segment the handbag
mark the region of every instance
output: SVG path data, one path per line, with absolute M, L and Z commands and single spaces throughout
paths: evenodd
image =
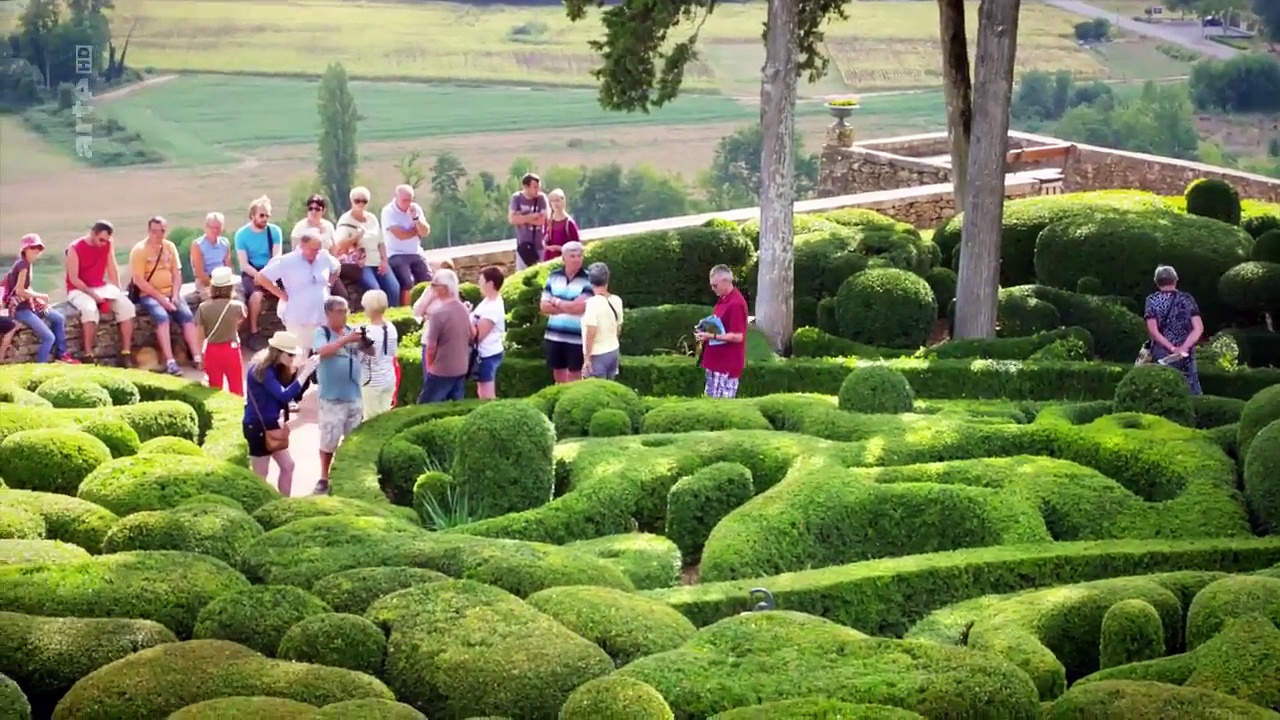
M 276 429 L 267 429 L 264 418 L 260 411 L 252 392 L 246 392 L 264 430 L 264 445 L 270 454 L 289 448 L 290 432 L 288 426 L 284 425 Z
M 1134 364 L 1135 366 L 1149 363 L 1153 361 L 1153 349 L 1152 340 L 1148 339 L 1141 346 Z M 1175 296 L 1174 301 L 1170 303 L 1163 314 L 1158 318 L 1157 329 L 1160 330 L 1168 316 L 1169 312 L 1180 295 L 1180 291 L 1174 291 L 1179 294 Z
M 135 304 L 139 303 L 141 296 L 140 288 L 131 279 L 127 288 L 126 293 L 129 300 Z M 166 248 L 163 244 L 161 250 L 157 258 L 156 262 L 146 276 L 146 282 L 150 283 L 151 280 L 165 256 Z

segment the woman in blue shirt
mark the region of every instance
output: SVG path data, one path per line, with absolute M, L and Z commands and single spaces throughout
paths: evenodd
M 274 334 L 267 343 L 267 347 L 252 358 L 247 369 L 246 404 L 243 420 L 243 430 L 254 472 L 266 480 L 272 459 L 276 462 L 279 471 L 278 490 L 286 497 L 290 496 L 292 477 L 295 465 L 288 447 L 288 406 L 302 397 L 318 364 L 318 358 L 308 358 L 295 370 L 293 361 L 301 349 L 296 337 L 291 333 L 281 331 Z
M 220 212 L 211 212 L 206 216 L 205 227 L 205 234 L 190 244 L 190 264 L 194 275 L 197 288 L 200 292 L 202 300 L 208 300 L 212 273 L 217 267 L 232 267 L 230 242 L 222 233 L 225 223 L 225 217 Z

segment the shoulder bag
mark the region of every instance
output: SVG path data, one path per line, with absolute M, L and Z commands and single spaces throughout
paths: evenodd
M 264 445 L 270 454 L 289 448 L 290 432 L 287 425 L 282 425 L 276 429 L 267 429 L 265 419 L 260 410 L 252 392 L 246 392 L 264 430 Z M 263 372 L 274 372 L 273 368 L 266 368 Z
M 1149 363 L 1153 361 L 1153 344 L 1151 339 L 1147 339 L 1140 348 L 1139 352 L 1135 361 L 1135 366 Z M 1172 309 L 1174 305 L 1180 298 L 1180 291 L 1175 291 L 1175 296 L 1166 309 L 1157 320 L 1157 329 L 1163 334 L 1163 326 L 1168 317 L 1168 314 Z
M 209 337 L 215 336 L 223 321 L 230 306 L 236 301 L 230 299 L 229 298 L 213 328 L 210 332 L 206 334 L 202 348 L 202 355 L 207 353 L 207 349 L 209 342 Z
M 135 304 L 139 303 L 141 296 L 140 288 L 131 279 L 127 289 L 127 296 L 130 301 Z M 155 264 L 147 274 L 145 280 L 149 283 L 165 257 L 166 248 L 163 244 Z

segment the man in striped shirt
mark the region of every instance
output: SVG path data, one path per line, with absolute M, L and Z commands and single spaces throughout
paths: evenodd
M 541 312 L 548 316 L 547 329 L 543 337 L 547 363 L 557 384 L 570 382 L 580 378 L 583 364 L 582 331 L 581 319 L 588 299 L 593 295 L 588 275 L 583 265 L 583 245 L 577 242 L 569 242 L 562 247 L 563 268 L 551 273 L 544 287 L 540 305 Z

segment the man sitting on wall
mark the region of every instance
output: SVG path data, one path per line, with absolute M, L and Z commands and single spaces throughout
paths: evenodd
M 120 363 L 122 367 L 130 367 L 134 319 L 137 311 L 120 286 L 119 271 L 113 243 L 113 226 L 109 221 L 101 220 L 93 224 L 89 234 L 74 241 L 65 252 L 67 301 L 77 312 L 80 318 L 83 354 L 80 358 L 83 362 L 93 362 L 96 342 L 96 334 L 101 312 L 110 311 L 118 324 L 121 344 Z

